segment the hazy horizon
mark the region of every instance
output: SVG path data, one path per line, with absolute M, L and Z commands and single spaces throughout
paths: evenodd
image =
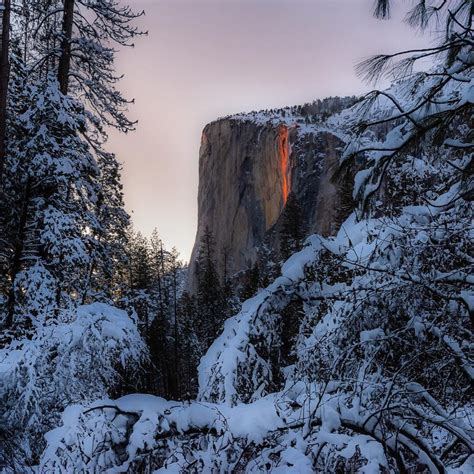
M 136 99 L 130 110 L 132 118 L 139 120 L 136 132 L 124 136 L 112 131 L 109 147 L 124 164 L 123 177 L 127 210 L 131 213 L 135 228 L 148 236 L 155 226 L 168 247 L 176 246 L 184 259 L 188 259 L 194 242 L 197 219 L 198 159 L 201 131 L 207 123 L 219 117 L 239 112 L 299 104 L 333 95 L 356 95 L 371 89 L 355 76 L 354 65 L 368 55 L 392 51 L 427 43 L 397 18 L 383 22 L 371 18 L 372 0 L 179 0 L 131 0 L 130 4 L 137 10 L 146 9 L 146 15 L 139 20 L 142 27 L 150 32 L 147 40 L 137 39 L 135 48 L 122 51 L 118 56 L 118 71 L 126 75 L 119 87 L 127 97 Z

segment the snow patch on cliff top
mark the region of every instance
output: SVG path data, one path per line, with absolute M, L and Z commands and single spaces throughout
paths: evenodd
M 355 96 L 349 97 L 331 97 L 309 103 L 302 105 L 273 109 L 269 109 L 236 114 L 222 117 L 211 123 L 217 122 L 221 120 L 228 120 L 246 123 L 252 123 L 261 126 L 277 127 L 283 125 L 289 128 L 296 128 L 300 136 L 311 134 L 315 134 L 326 131 L 334 133 L 334 130 L 329 128 L 327 124 L 327 120 L 334 115 L 353 105 L 358 100 Z

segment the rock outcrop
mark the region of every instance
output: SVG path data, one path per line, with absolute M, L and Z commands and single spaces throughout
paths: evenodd
M 335 232 L 340 222 L 340 195 L 330 178 L 344 145 L 343 141 L 328 124 L 327 117 L 353 104 L 354 98 L 333 98 L 303 106 L 227 117 L 208 124 L 203 130 L 199 161 L 198 227 L 189 269 L 188 290 L 195 291 L 196 261 L 202 236 L 207 227 L 215 238 L 215 253 L 218 273 L 223 277 L 225 271 L 228 276 L 247 269 L 256 261 L 258 248 L 266 241 L 277 247 L 276 237 L 269 237 L 283 210 L 290 193 L 294 193 L 302 208 L 307 232 L 328 235 Z

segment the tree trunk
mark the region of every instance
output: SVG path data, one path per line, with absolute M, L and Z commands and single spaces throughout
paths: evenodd
M 2 2 L 0 1 L 0 6 L 3 2 L 2 22 L 1 29 L 0 58 L 0 186 L 2 182 L 6 152 L 6 125 L 7 113 L 6 109 L 7 105 L 7 98 L 9 78 L 10 69 L 9 56 L 10 28 L 11 0 L 5 0 Z
M 62 28 L 61 54 L 58 69 L 58 80 L 60 87 L 60 91 L 65 95 L 67 95 L 69 87 L 69 77 L 71 58 L 71 44 L 73 24 L 75 0 L 64 0 L 64 4 Z

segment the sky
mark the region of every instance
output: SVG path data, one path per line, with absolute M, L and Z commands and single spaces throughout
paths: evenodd
M 374 20 L 371 15 L 374 0 L 128 0 L 133 9 L 147 11 L 138 23 L 149 35 L 136 39 L 136 47 L 122 50 L 118 53 L 117 70 L 125 75 L 119 87 L 126 97 L 136 100 L 130 108 L 130 116 L 138 121 L 136 131 L 125 135 L 111 131 L 109 147 L 123 164 L 123 178 L 126 207 L 131 214 L 136 229 L 148 236 L 156 226 L 167 247 L 176 246 L 184 260 L 189 260 L 197 225 L 198 162 L 201 133 L 205 125 L 219 117 L 240 112 L 295 105 L 330 96 L 360 94 L 371 89 L 355 75 L 354 66 L 367 56 L 428 44 L 428 40 L 421 37 L 401 21 L 401 12 L 395 11 L 392 21 Z

